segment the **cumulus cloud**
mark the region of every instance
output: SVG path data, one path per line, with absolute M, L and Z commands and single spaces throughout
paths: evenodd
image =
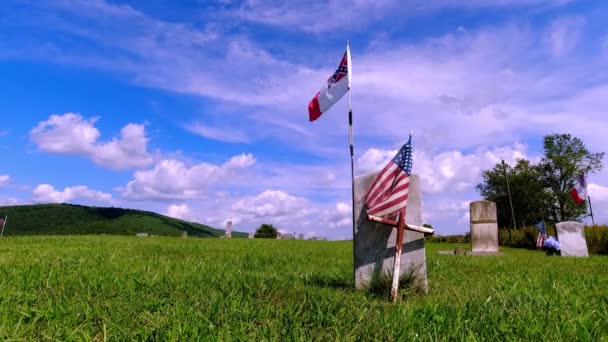
M 173 204 L 168 206 L 165 215 L 175 218 L 185 220 L 190 220 L 192 216 L 191 210 L 189 206 L 186 204 Z
M 56 190 L 52 185 L 46 184 L 40 184 L 34 189 L 32 193 L 34 201 L 40 203 L 66 203 L 81 199 L 90 201 L 94 203 L 112 203 L 113 199 L 111 194 L 94 190 L 82 185 L 64 188 L 63 191 Z
M 144 126 L 137 124 L 128 124 L 121 129 L 120 137 L 104 142 L 98 141 L 101 133 L 94 125 L 98 118 L 86 119 L 76 113 L 66 113 L 62 115 L 51 115 L 48 120 L 43 121 L 30 131 L 30 138 L 40 150 L 51 153 L 80 155 L 90 159 L 98 165 L 114 169 L 125 169 L 143 167 L 151 164 L 155 160 L 147 150 L 148 139 L 145 134 Z
M 283 191 L 275 190 L 267 190 L 257 195 L 244 198 L 238 200 L 233 203 L 231 212 L 245 222 L 250 222 L 255 224 L 266 223 L 271 223 L 283 228 L 290 232 L 297 231 L 301 231 L 312 228 L 318 231 L 325 230 L 325 234 L 330 234 L 332 229 L 345 227 L 352 224 L 352 206 L 348 203 L 342 202 L 338 202 L 333 205 L 322 205 L 312 202 L 305 198 L 291 195 Z
M 249 167 L 255 163 L 255 157 L 250 154 L 242 154 L 233 157 L 220 166 L 207 163 L 200 163 L 191 166 L 182 161 L 171 159 L 160 160 L 151 170 L 135 171 L 134 180 L 129 182 L 122 192 L 123 198 L 131 200 L 154 200 L 187 199 L 202 197 L 208 187 L 214 185 L 228 184 L 238 177 L 238 172 Z
M 302 198 L 295 197 L 281 191 L 276 191 L 268 190 L 254 197 L 243 199 L 236 202 L 232 205 L 232 209 L 237 212 L 257 218 L 272 217 L 278 218 L 289 215 L 293 215 L 295 217 L 299 216 L 308 209 L 309 205 L 308 201 Z
M 446 151 L 436 154 L 425 152 L 414 152 L 412 172 L 420 175 L 422 183 L 422 192 L 427 193 L 440 193 L 447 190 L 451 191 L 455 189 L 460 191 L 471 190 L 481 178 L 481 172 L 492 167 L 503 159 L 509 164 L 513 164 L 519 159 L 528 159 L 526 146 L 522 144 L 516 144 L 512 146 L 497 147 L 493 149 L 481 148 L 476 149 L 473 153 L 465 154 L 458 150 Z M 356 161 L 360 171 L 369 172 L 381 169 L 396 154 L 398 150 L 385 150 L 370 148 Z

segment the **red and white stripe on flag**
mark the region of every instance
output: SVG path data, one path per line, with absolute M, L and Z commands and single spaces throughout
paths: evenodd
M 350 50 L 347 45 L 347 49 L 338 67 L 334 73 L 327 81 L 320 90 L 309 103 L 308 107 L 309 113 L 309 120 L 312 121 L 316 120 L 334 104 L 339 101 L 350 88 L 350 82 L 352 73 L 351 66 Z
M 407 207 L 407 201 L 408 197 L 410 176 L 401 169 L 398 165 L 391 161 L 380 173 L 372 185 L 369 191 L 365 202 L 369 215 L 381 217 L 387 217 L 394 216 Z
M 405 213 L 408 198 L 409 190 L 410 177 L 412 165 L 412 144 L 410 135 L 409 141 L 404 145 L 401 148 L 394 158 L 386 165 L 378 175 L 369 190 L 365 200 L 365 205 L 367 209 L 368 215 L 387 218 L 396 215 L 401 212 Z
M 537 248 L 542 248 L 544 243 L 545 238 L 545 234 L 539 232 L 537 238 L 537 245 L 536 243 Z

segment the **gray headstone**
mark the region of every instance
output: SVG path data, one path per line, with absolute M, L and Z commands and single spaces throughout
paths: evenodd
M 304 234 L 299 234 L 298 238 L 299 240 L 303 240 L 304 238 Z
M 371 283 L 373 278 L 382 273 L 391 275 L 393 269 L 397 229 L 388 225 L 372 222 L 367 219 L 367 211 L 364 206 L 364 200 L 368 191 L 379 172 L 374 172 L 354 178 L 355 214 L 355 234 L 354 238 L 355 252 L 355 288 L 360 289 L 366 289 Z M 410 273 L 416 276 L 417 286 L 425 292 L 427 291 L 427 282 L 426 261 L 424 243 L 424 234 L 406 230 L 402 246 L 401 267 L 401 275 Z M 406 215 L 406 223 L 422 226 L 422 208 L 420 183 L 418 175 L 412 175 L 410 180 L 408 205 Z
M 588 250 L 584 232 L 583 224 L 578 222 L 569 221 L 567 222 L 561 222 L 556 224 L 557 236 L 559 241 L 561 253 L 562 256 L 571 256 L 588 257 Z
M 489 201 L 470 202 L 470 227 L 472 250 L 472 254 L 498 254 L 498 233 L 497 218 L 496 203 Z
M 249 233 L 248 236 L 249 239 L 253 239 L 254 237 L 254 233 Z
M 181 233 L 181 237 L 183 238 L 187 238 L 188 236 L 188 235 L 187 231 L 182 231 Z

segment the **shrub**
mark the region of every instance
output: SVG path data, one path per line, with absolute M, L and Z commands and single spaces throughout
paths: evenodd
M 276 238 L 278 235 L 278 230 L 271 224 L 262 224 L 256 231 L 254 235 L 254 238 Z

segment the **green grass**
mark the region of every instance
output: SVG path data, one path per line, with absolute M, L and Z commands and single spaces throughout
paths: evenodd
M 25 340 L 272 340 L 387 340 L 398 341 L 421 340 L 608 340 L 608 256 L 595 256 L 585 259 L 549 257 L 540 252 L 517 249 L 500 249 L 507 255 L 500 257 L 440 256 L 436 251 L 454 249 L 451 244 L 427 244 L 429 295 L 410 295 L 398 304 L 390 304 L 373 293 L 358 292 L 352 289 L 352 251 L 350 242 L 281 240 L 145 238 L 110 236 L 26 236 L 0 239 L 0 339 Z
M 187 231 L 190 236 L 205 237 L 217 237 L 223 234 L 225 230 L 215 229 L 205 225 L 176 219 L 151 212 L 131 209 L 104 207 L 92 207 L 68 204 L 40 204 L 36 205 L 11 206 L 0 207 L 0 216 L 8 215 L 5 236 L 18 235 L 43 235 L 62 234 L 66 235 L 81 234 L 99 234 L 134 235 L 138 232 L 146 232 L 153 235 L 174 236 L 180 236 L 182 231 Z M 233 232 L 232 237 L 247 237 L 247 233 Z

